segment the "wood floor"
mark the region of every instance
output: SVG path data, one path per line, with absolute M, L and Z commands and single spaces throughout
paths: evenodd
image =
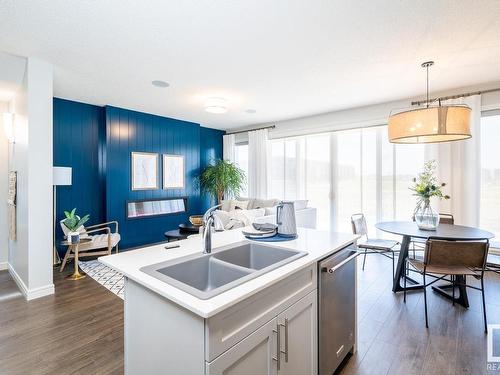
M 487 374 L 486 360 L 487 337 L 484 332 L 481 297 L 480 292 L 468 288 L 470 308 L 466 309 L 447 300 L 428 289 L 429 330 L 425 328 L 424 304 L 422 291 L 407 293 L 407 301 L 404 305 L 402 293 L 394 294 L 391 290 L 392 285 L 390 259 L 375 254 L 367 257 L 365 271 L 361 271 L 360 262 L 363 257 L 358 257 L 358 312 L 359 333 L 358 352 L 348 360 L 339 372 L 344 375 L 359 374 L 405 374 Z M 500 324 L 500 275 L 488 271 L 485 283 L 488 323 Z
M 425 330 L 423 296 L 421 292 L 408 293 L 407 303 L 403 304 L 402 295 L 391 293 L 391 261 L 375 254 L 367 258 L 366 270 L 358 273 L 359 284 L 358 295 L 359 341 L 358 352 L 347 361 L 339 374 L 486 374 L 486 337 L 483 332 L 480 296 L 477 291 L 470 291 L 469 295 L 471 306 L 468 310 L 458 306 L 453 307 L 449 302 L 429 291 L 430 328 Z M 0 271 L 0 375 L 74 374 L 123 374 L 123 301 L 88 277 L 75 283 L 63 278 L 72 271 L 71 264 L 63 275 L 55 273 L 56 295 L 27 302 L 20 296 L 14 283 L 6 271 Z M 489 323 L 500 323 L 500 275 L 489 272 L 486 283 L 486 294 Z
M 17 292 L 17 288 L 7 271 L 0 271 L 0 375 L 74 374 L 123 374 L 123 301 L 89 277 L 78 281 L 65 280 L 64 276 L 72 272 L 72 263 L 63 274 L 54 273 L 55 295 L 41 298 L 28 302 Z

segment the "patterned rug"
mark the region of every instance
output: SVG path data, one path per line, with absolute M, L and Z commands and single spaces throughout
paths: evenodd
M 102 285 L 116 295 L 122 299 L 124 299 L 124 276 L 120 273 L 108 267 L 101 263 L 97 260 L 92 260 L 90 261 L 80 261 L 79 265 L 82 271 Z

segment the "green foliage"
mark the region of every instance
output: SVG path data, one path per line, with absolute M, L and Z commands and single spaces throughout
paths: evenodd
M 446 195 L 442 192 L 442 188 L 447 185 L 444 183 L 438 183 L 437 179 L 435 175 L 437 164 L 435 160 L 430 160 L 432 161 L 425 162 L 423 172 L 419 174 L 416 178 L 413 178 L 413 185 L 408 188 L 413 191 L 413 195 L 417 197 L 417 208 L 424 202 L 428 202 L 431 197 L 436 197 L 440 199 L 450 199 L 450 195 Z
M 202 191 L 211 195 L 217 200 L 219 205 L 225 197 L 232 196 L 238 196 L 246 180 L 245 173 L 233 163 L 221 159 L 220 158 L 203 170 L 199 179 Z
M 81 218 L 77 215 L 75 214 L 76 212 L 76 208 L 74 208 L 71 212 L 65 211 L 64 212 L 66 218 L 64 219 L 63 223 L 69 230 L 74 232 L 75 231 L 83 225 L 89 220 L 89 216 L 88 214 Z

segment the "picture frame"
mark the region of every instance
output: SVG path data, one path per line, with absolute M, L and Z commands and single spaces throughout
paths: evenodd
M 131 152 L 131 188 L 133 191 L 142 190 L 154 190 L 158 189 L 158 167 L 159 155 L 158 153 L 138 152 Z
M 163 156 L 163 189 L 183 189 L 185 186 L 185 161 L 183 155 L 165 154 Z

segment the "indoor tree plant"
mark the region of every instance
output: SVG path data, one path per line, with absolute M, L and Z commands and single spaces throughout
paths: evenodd
M 67 235 L 67 241 L 70 243 L 75 243 L 79 242 L 80 238 L 80 228 L 90 219 L 88 214 L 82 217 L 76 214 L 76 208 L 75 208 L 69 212 L 64 210 L 65 219 L 61 222 L 69 231 Z
M 438 183 L 435 173 L 436 169 L 436 160 L 432 160 L 424 163 L 423 172 L 413 179 L 413 185 L 409 188 L 414 192 L 413 195 L 417 197 L 417 204 L 414 213 L 415 221 L 420 229 L 427 230 L 435 230 L 439 223 L 439 214 L 433 210 L 430 201 L 433 196 L 439 199 L 450 199 L 450 196 L 442 193 L 442 188 L 446 186 L 445 182 Z
M 246 180 L 245 172 L 239 168 L 238 168 L 236 164 L 222 159 L 219 159 L 206 167 L 202 172 L 199 179 L 202 191 L 209 194 L 214 197 L 218 204 L 221 204 L 224 198 L 238 196 Z

